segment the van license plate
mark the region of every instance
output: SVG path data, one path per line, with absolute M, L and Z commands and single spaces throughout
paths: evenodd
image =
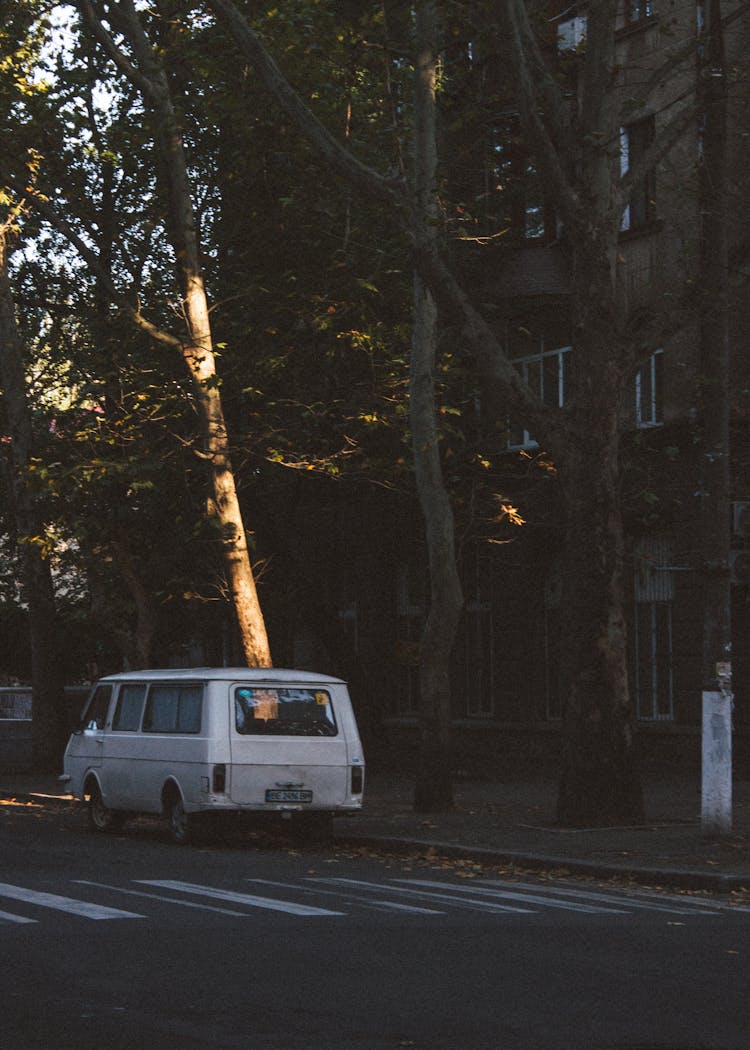
M 265 798 L 266 802 L 283 802 L 306 803 L 311 803 L 313 799 L 313 792 L 310 790 L 288 789 L 268 789 L 265 793 Z

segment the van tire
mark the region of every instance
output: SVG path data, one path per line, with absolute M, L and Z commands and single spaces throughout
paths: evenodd
M 168 824 L 170 836 L 173 842 L 178 845 L 187 845 L 193 840 L 195 822 L 193 816 L 185 811 L 183 800 L 179 792 L 175 788 L 166 795 L 164 803 L 164 811 Z
M 124 814 L 110 809 L 105 805 L 98 785 L 95 781 L 89 789 L 88 814 L 89 825 L 91 829 L 99 833 L 110 833 L 118 831 L 123 825 L 125 818 Z

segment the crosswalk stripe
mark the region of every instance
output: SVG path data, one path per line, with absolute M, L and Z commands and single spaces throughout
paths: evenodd
M 442 893 L 425 889 L 409 889 L 405 887 L 388 885 L 388 892 L 402 894 L 432 900 L 450 903 L 455 906 L 497 913 L 512 913 L 529 914 L 533 913 L 532 909 L 500 904 L 491 901 L 468 897 L 459 898 L 455 893 Z M 367 890 L 374 888 L 381 892 L 385 889 L 382 884 L 359 880 L 340 878 L 309 878 L 305 881 L 339 884 L 354 887 L 360 887 Z
M 445 912 L 423 907 L 413 905 L 409 905 L 399 902 L 380 900 L 374 900 L 373 904 L 381 906 L 385 908 L 407 913 L 418 914 L 441 915 L 445 914 Z
M 179 906 L 209 911 L 234 917 L 244 917 L 245 913 L 217 906 L 179 899 L 145 891 L 141 891 L 85 880 L 74 880 L 79 884 L 105 889 L 128 895 L 174 904 Z
M 660 897 L 659 900 L 640 897 L 600 893 L 592 890 L 581 890 L 557 886 L 553 888 L 555 894 L 572 898 L 583 898 L 588 901 L 599 901 L 633 910 L 650 910 L 679 915 L 692 914 L 718 915 L 717 906 L 709 902 L 701 901 L 698 908 L 686 906 L 691 902 L 672 897 Z M 514 883 L 513 886 L 522 890 L 529 888 L 540 891 L 541 887 L 526 883 Z M 504 886 L 509 884 L 497 882 L 493 880 L 481 880 L 484 885 L 499 886 Z M 674 902 L 679 906 L 661 903 L 662 899 Z
M 622 909 L 601 906 L 561 899 L 530 892 L 517 892 L 511 889 L 487 889 L 472 883 L 470 889 L 471 893 L 490 896 L 496 898 L 515 900 L 544 906 L 590 914 L 626 914 Z M 469 887 L 457 886 L 429 880 L 399 879 L 398 882 L 448 890 L 460 895 L 469 891 Z
M 159 888 L 168 889 L 246 905 L 263 909 L 273 910 L 301 916 L 338 916 L 346 913 L 258 896 L 219 889 L 186 882 L 171 880 L 135 880 L 140 884 L 155 886 Z
M 0 910 L 0 920 L 12 922 L 20 924 L 32 924 L 37 922 L 37 920 L 7 912 Z
M 443 911 L 385 900 L 363 900 L 352 895 L 343 898 L 355 902 L 361 906 L 368 907 L 376 907 L 380 910 L 389 908 L 396 911 L 420 914 L 441 915 L 445 914 Z M 295 890 L 299 891 L 300 887 L 304 892 L 332 896 L 340 900 L 342 896 L 341 891 L 326 890 L 318 887 L 312 888 L 290 883 L 279 882 L 257 878 L 253 878 L 246 881 Z
M 94 920 L 103 920 L 127 918 L 144 918 L 143 915 L 108 907 L 98 905 L 54 894 L 37 891 L 9 884 L 0 883 L 0 896 L 77 915 Z

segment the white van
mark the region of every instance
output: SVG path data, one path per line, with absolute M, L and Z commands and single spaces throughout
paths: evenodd
M 174 841 L 185 844 L 207 815 L 235 811 L 281 813 L 306 823 L 329 826 L 332 814 L 361 809 L 364 789 L 364 756 L 346 684 L 341 679 L 305 672 L 275 669 L 217 668 L 209 669 L 147 670 L 117 674 L 100 679 L 90 694 L 80 723 L 66 747 L 63 778 L 75 799 L 88 800 L 89 823 L 98 831 L 115 830 L 131 813 L 164 813 Z

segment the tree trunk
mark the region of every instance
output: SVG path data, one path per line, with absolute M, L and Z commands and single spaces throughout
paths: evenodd
M 564 713 L 564 748 L 558 800 L 558 821 L 564 825 L 593 826 L 640 823 L 643 819 L 643 798 L 634 755 L 633 717 L 628 678 L 626 623 L 624 612 L 624 535 L 620 497 L 619 411 L 626 370 L 624 349 L 618 341 L 618 308 L 612 235 L 603 224 L 574 249 L 573 332 L 576 360 L 566 421 L 567 438 L 561 462 L 561 482 L 565 503 L 565 528 L 562 649 Z
M 643 802 L 633 748 L 632 717 L 627 672 L 626 632 L 623 605 L 623 531 L 619 506 L 617 420 L 591 430 L 589 442 L 571 452 L 565 463 L 566 514 L 563 605 L 565 612 L 561 641 L 561 661 L 565 703 L 563 757 L 558 800 L 558 822 L 565 826 L 599 826 L 640 823 L 643 818 Z
M 114 24 L 130 43 L 135 61 L 134 65 L 117 47 L 87 0 L 80 0 L 80 5 L 93 32 L 121 70 L 142 93 L 144 104 L 150 109 L 168 208 L 169 237 L 175 254 L 187 333 L 182 346 L 183 358 L 192 379 L 195 403 L 203 433 L 203 455 L 209 470 L 208 512 L 215 519 L 244 658 L 248 666 L 271 666 L 271 654 L 251 564 L 247 540 L 230 457 L 230 449 L 214 355 L 207 296 L 204 281 L 183 136 L 171 96 L 168 77 L 158 50 L 148 39 L 132 0 L 124 0 L 107 8 Z
M 173 246 L 178 263 L 189 335 L 183 346 L 184 359 L 193 380 L 195 400 L 204 433 L 204 453 L 207 458 L 210 481 L 209 511 L 218 524 L 224 565 L 232 597 L 245 661 L 250 666 L 271 666 L 271 654 L 252 569 L 245 529 L 229 452 L 229 441 L 216 371 L 206 292 L 202 274 L 182 139 L 171 104 L 165 93 L 157 110 L 158 136 L 171 190 Z
M 437 310 L 432 296 L 417 272 L 414 278 L 414 324 L 410 369 L 410 420 L 417 492 L 424 521 L 430 572 L 430 605 L 420 644 L 420 749 L 415 790 L 415 809 L 425 812 L 450 809 L 453 805 L 450 745 L 451 697 L 449 675 L 450 661 L 463 602 L 456 562 L 453 516 L 442 473 L 434 382 L 437 335 Z M 415 235 L 420 251 L 436 251 L 437 204 L 436 199 L 435 79 L 436 60 L 434 4 L 427 2 L 416 7 L 415 120 Z
M 3 403 L 10 439 L 9 490 L 23 566 L 23 592 L 28 607 L 32 674 L 32 757 L 34 768 L 46 772 L 59 772 L 68 731 L 67 716 L 64 697 L 64 681 L 49 552 L 45 548 L 45 528 L 26 478 L 32 451 L 32 425 L 27 399 L 20 335 L 16 323 L 13 298 L 8 273 L 8 233 L 0 229 L 0 377 L 3 389 Z

